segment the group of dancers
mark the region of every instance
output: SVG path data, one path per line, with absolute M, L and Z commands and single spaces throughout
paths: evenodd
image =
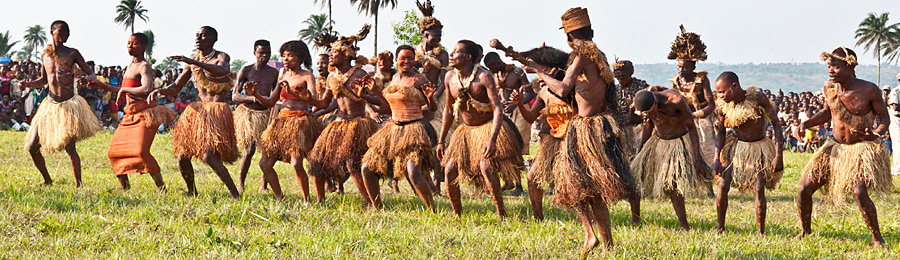
M 128 173 L 148 173 L 160 189 L 165 189 L 159 165 L 149 151 L 159 125 L 174 120 L 176 113 L 152 101 L 159 95 L 176 95 L 192 79 L 201 99 L 186 108 L 170 136 L 188 194 L 197 194 L 191 158 L 198 158 L 211 167 L 234 198 L 241 195 L 252 155 L 258 148 L 264 187 L 269 186 L 277 199 L 284 197 L 274 166 L 277 161 L 291 164 L 304 199 L 309 200 L 309 178 L 314 183 L 317 202 L 323 202 L 327 191 L 340 188 L 352 176 L 367 208 L 381 208 L 380 179 L 407 180 L 427 208 L 436 213 L 433 195 L 445 181 L 454 214 L 461 215 L 460 181 L 464 180 L 492 197 L 498 216 L 506 216 L 501 183 L 520 189 L 531 124 L 540 117 L 544 121 L 539 150 L 527 172 L 528 192 L 536 220 L 543 220 L 542 199 L 545 189 L 553 189 L 552 201 L 575 210 L 585 230 L 584 253 L 601 244 L 604 249 L 613 246 L 608 205 L 624 199 L 629 202 L 634 225 L 640 222 L 640 197 L 665 196 L 670 198 L 682 229 L 689 229 L 684 203 L 685 196 L 716 197 L 718 229 L 724 231 L 729 189 L 733 187 L 755 195 L 758 233 L 765 234 L 766 203 L 765 190 L 774 188 L 781 178 L 783 135 L 777 130 L 772 138 L 766 136 L 767 125 L 780 130 L 776 108 L 757 87 L 742 88 L 736 73 L 726 71 L 711 82 L 704 71 L 694 71 L 696 62 L 706 60 L 706 48 L 698 34 L 682 30 L 675 40 L 668 58 L 678 60 L 678 74 L 671 88 L 652 86 L 632 76 L 635 69 L 629 60 L 617 60 L 611 66 L 594 41 L 587 8 L 571 8 L 560 17 L 571 53 L 544 46 L 520 53 L 494 39 L 489 45 L 522 64 L 521 68 L 503 62 L 494 51 L 485 55 L 482 45 L 462 39 L 449 52 L 440 45 L 443 25 L 434 15 L 430 0 L 418 5 L 424 16 L 418 23 L 424 39 L 418 46 L 403 45 L 372 58 L 379 68 L 372 76 L 360 67 L 370 62 L 358 53 L 357 42 L 367 37 L 368 24 L 357 34 L 339 37 L 328 31 L 316 39 L 319 76 L 312 72 L 313 61 L 308 46 L 300 40 L 287 41 L 278 50 L 285 68 L 280 71 L 266 65 L 272 53 L 269 41 L 259 40 L 253 44 L 256 62 L 232 74 L 229 55 L 214 48 L 218 31 L 206 25 L 196 33 L 196 53 L 191 57 L 171 56 L 188 67 L 173 84 L 154 90 L 152 67 L 143 56 L 148 38 L 139 32 L 130 36 L 126 47 L 133 60 L 126 70 L 121 87 L 101 83 L 78 51 L 65 45 L 70 27 L 63 20 L 51 23 L 52 41 L 42 55 L 43 69 L 39 79 L 21 84 L 25 87 L 49 86 L 49 98 L 40 105 L 25 144 L 46 185 L 52 183 L 41 152 L 65 150 L 70 156 L 77 186 L 82 186 L 80 159 L 74 145 L 101 129 L 88 104 L 74 92 L 75 82 L 128 97 L 124 115 L 107 152 L 114 172 L 124 189 L 129 188 Z M 855 77 L 856 53 L 841 46 L 820 56 L 828 64 L 829 79 L 823 87 L 828 107 L 802 124 L 803 129 L 833 121 L 834 134 L 804 168 L 797 201 L 802 227 L 799 239 L 811 232 L 812 193 L 821 188 L 837 202 L 850 194 L 858 203 L 875 245 L 883 245 L 875 208 L 867 192 L 890 192 L 889 158 L 879 141 L 889 125 L 886 106 L 876 85 Z M 224 165 L 237 161 L 243 150 L 238 186 Z M 366 115 L 369 109 L 391 117 L 380 124 Z M 228 96 L 239 105 L 233 111 L 226 102 Z M 532 73 L 537 77 L 530 83 L 525 74 Z

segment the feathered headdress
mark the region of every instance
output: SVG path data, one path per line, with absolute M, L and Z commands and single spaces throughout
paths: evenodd
M 846 62 L 848 66 L 854 66 L 858 65 L 858 61 L 856 56 L 852 54 L 847 48 L 843 46 L 838 46 L 834 51 L 830 53 L 826 52 L 822 52 L 820 56 L 822 60 L 827 62 L 830 59 L 837 59 Z M 844 53 L 844 57 L 839 56 L 834 53 L 841 49 Z M 898 79 L 900 79 L 900 75 L 898 75 Z
M 356 60 L 358 64 L 368 63 L 368 61 L 365 57 L 361 55 L 357 56 L 357 52 L 359 48 L 356 43 L 366 38 L 371 28 L 370 24 L 365 24 L 361 30 L 356 34 L 352 35 L 348 37 L 342 35 L 330 44 L 332 49 L 335 49 L 340 51 L 350 58 Z
M 629 60 L 620 60 L 616 57 L 616 61 L 612 66 L 614 70 L 614 74 L 617 76 L 632 75 L 634 71 L 634 67 L 632 62 Z
M 424 5 L 417 0 L 416 1 L 417 7 L 422 13 L 423 17 L 419 19 L 418 24 L 420 30 L 424 32 L 424 31 L 432 29 L 436 29 L 441 30 L 443 27 L 440 21 L 436 18 L 432 16 L 434 11 L 434 7 L 431 3 L 431 0 L 425 0 Z
M 674 59 L 682 61 L 704 61 L 707 59 L 706 46 L 700 38 L 700 35 L 692 32 L 686 32 L 685 28 L 680 24 L 681 34 L 677 36 L 675 40 L 672 44 L 671 50 L 667 58 L 671 60 Z
M 339 38 L 333 31 L 328 30 L 320 34 L 315 38 L 314 43 L 318 50 L 318 55 L 327 55 L 330 51 L 330 45 Z

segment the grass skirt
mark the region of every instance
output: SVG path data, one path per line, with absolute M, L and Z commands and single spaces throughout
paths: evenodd
M 369 148 L 363 158 L 363 163 L 371 170 L 383 178 L 393 178 L 397 179 L 407 177 L 407 162 L 411 160 L 417 164 L 421 164 L 423 173 L 427 173 L 440 167 L 440 162 L 436 157 L 434 149 L 436 137 L 435 131 L 427 121 L 420 120 L 401 124 L 388 120 L 377 132 L 368 139 L 367 144 Z
M 269 119 L 271 111 L 269 109 L 263 110 L 258 110 L 252 109 L 242 104 L 237 107 L 234 112 L 234 116 L 235 134 L 238 148 L 242 151 L 259 141 L 262 134 L 266 129 L 269 124 Z
M 529 180 L 544 188 L 551 188 L 555 186 L 556 178 L 560 176 L 552 174 L 554 168 L 564 167 L 563 163 L 565 158 L 560 156 L 560 152 L 564 139 L 555 138 L 549 134 L 541 135 L 541 145 L 537 153 L 531 166 L 532 170 L 532 176 L 529 176 Z
M 80 96 L 76 95 L 68 100 L 61 102 L 56 102 L 49 98 L 44 100 L 39 107 L 32 121 L 32 123 L 25 140 L 26 144 L 37 134 L 42 150 L 53 152 L 63 150 L 67 144 L 83 140 L 92 136 L 101 129 L 99 121 L 85 100 Z
M 675 191 L 679 194 L 686 196 L 701 197 L 706 195 L 708 186 L 698 170 L 705 170 L 705 173 L 710 173 L 709 169 L 695 169 L 693 162 L 697 155 L 693 153 L 689 134 L 685 134 L 678 138 L 667 140 L 663 140 L 653 134 L 635 157 L 631 164 L 632 169 L 640 184 L 643 196 L 666 196 L 665 191 Z
M 840 144 L 834 138 L 830 138 L 815 153 L 802 171 L 805 176 L 820 183 L 826 182 L 824 193 L 829 195 L 833 201 L 838 202 L 845 200 L 847 195 L 853 193 L 853 187 L 859 183 L 863 183 L 876 193 L 890 193 L 892 188 L 892 178 L 890 174 L 890 158 L 880 140 L 874 141 L 864 141 L 853 144 Z
M 776 154 L 775 142 L 767 138 L 754 142 L 743 142 L 734 137 L 729 135 L 720 155 L 721 164 L 724 168 L 730 163 L 732 171 L 732 182 L 731 186 L 737 188 L 742 192 L 751 192 L 756 190 L 757 177 L 761 172 L 764 179 L 763 183 L 766 189 L 773 190 L 782 177 L 783 172 L 775 172 L 772 162 Z
M 334 121 L 327 126 L 317 140 L 308 157 L 310 168 L 309 174 L 315 177 L 339 181 L 346 180 L 349 176 L 348 170 L 356 172 L 360 171 L 362 158 L 365 153 L 368 149 L 366 142 L 378 129 L 377 123 L 372 119 L 365 117 L 358 117 L 352 119 L 341 121 Z
M 563 166 L 552 168 L 556 181 L 554 188 L 554 203 L 568 207 L 573 207 L 589 199 L 600 198 L 610 204 L 626 197 L 636 190 L 635 182 L 624 151 L 622 130 L 618 126 L 610 114 L 602 114 L 597 116 L 587 117 L 577 116 L 573 117 L 560 153 Z
M 171 137 L 174 148 L 175 156 L 188 156 L 202 159 L 207 151 L 212 151 L 224 163 L 233 163 L 238 159 L 238 155 L 234 131 L 234 120 L 232 112 L 226 103 L 201 101 L 191 103 L 182 113 L 175 128 L 171 133 Z
M 261 154 L 266 157 L 275 158 L 286 163 L 290 163 L 292 159 L 292 155 L 298 155 L 305 158 L 311 150 L 323 128 L 319 121 L 313 116 L 308 114 L 299 116 L 279 116 L 274 119 L 262 133 L 258 144 Z
M 443 167 L 451 159 L 455 160 L 460 177 L 457 182 L 462 178 L 467 179 L 470 183 L 479 188 L 486 188 L 486 181 L 481 173 L 479 165 L 484 158 L 482 152 L 491 136 L 492 123 L 488 122 L 479 126 L 471 126 L 460 124 L 451 137 L 442 162 Z M 488 159 L 492 172 L 498 172 L 501 180 L 506 183 L 515 183 L 520 180 L 521 172 L 524 168 L 524 162 L 521 155 L 522 143 L 515 126 L 508 118 L 504 117 L 496 141 L 496 152 L 493 157 Z

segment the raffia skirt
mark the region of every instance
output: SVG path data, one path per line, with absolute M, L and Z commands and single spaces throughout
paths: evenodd
M 840 144 L 832 136 L 814 154 L 803 170 L 804 177 L 826 183 L 824 193 L 829 195 L 834 202 L 840 202 L 845 200 L 848 194 L 852 194 L 854 186 L 862 183 L 876 193 L 889 193 L 892 188 L 892 178 L 890 174 L 890 158 L 880 140 L 872 141 L 864 141 L 853 144 Z
M 554 188 L 554 203 L 568 207 L 574 207 L 591 199 L 599 198 L 610 204 L 622 199 L 636 191 L 635 182 L 624 149 L 623 133 L 610 114 L 602 114 L 597 116 L 586 117 L 576 115 L 572 119 L 560 153 L 563 167 L 555 167 L 552 174 L 556 176 L 556 182 Z
M 739 140 L 733 136 L 729 135 L 720 155 L 721 165 L 726 166 L 731 165 L 732 182 L 731 186 L 737 188 L 742 192 L 751 192 L 756 189 L 757 181 L 757 177 L 761 174 L 763 177 L 763 184 L 766 189 L 774 189 L 782 177 L 783 171 L 775 172 L 772 162 L 775 157 L 776 151 L 775 143 L 771 139 L 765 138 L 755 142 L 744 142 Z
M 267 128 L 271 112 L 269 109 L 261 110 L 252 109 L 242 104 L 234 110 L 234 116 L 235 134 L 238 148 L 244 150 L 259 141 L 262 134 Z
M 207 151 L 211 151 L 224 163 L 234 163 L 238 157 L 235 134 L 233 113 L 226 103 L 200 101 L 191 103 L 182 113 L 175 128 L 171 133 L 171 137 L 174 148 L 175 156 L 188 156 L 201 159 Z
M 407 163 L 411 161 L 422 166 L 422 172 L 427 173 L 440 167 L 440 162 L 437 158 L 434 149 L 437 137 L 435 131 L 427 121 L 419 120 L 401 123 L 387 120 L 380 129 L 368 139 L 367 144 L 369 148 L 363 158 L 363 164 L 383 178 L 393 178 L 397 179 L 407 177 Z
M 560 175 L 554 175 L 553 172 L 555 168 L 564 167 L 565 158 L 559 153 L 564 143 L 564 139 L 556 138 L 548 134 L 544 135 L 541 135 L 541 145 L 537 153 L 531 166 L 532 170 L 532 175 L 528 177 L 530 181 L 544 188 L 551 188 L 555 186 L 556 180 Z
M 99 121 L 92 111 L 90 106 L 85 99 L 75 94 L 72 98 L 62 102 L 56 102 L 49 98 L 45 99 L 40 105 L 32 121 L 32 123 L 25 140 L 26 144 L 37 134 L 42 150 L 53 152 L 63 150 L 67 144 L 83 140 L 92 136 L 101 129 Z
M 282 110 L 261 134 L 259 145 L 262 156 L 274 158 L 284 162 L 290 163 L 294 154 L 304 158 L 313 147 L 323 128 L 317 118 L 307 113 L 293 113 Z
M 144 101 L 135 101 L 124 108 L 124 115 L 111 140 L 107 154 L 115 175 L 124 175 L 134 173 L 157 173 L 161 171 L 157 161 L 150 151 L 153 142 L 159 126 L 164 123 L 171 123 L 177 114 L 168 108 Z
M 362 158 L 368 149 L 367 140 L 377 131 L 378 127 L 377 123 L 372 119 L 365 117 L 358 117 L 352 119 L 340 121 L 334 121 L 327 126 L 322 132 L 309 154 L 310 175 L 323 179 L 341 181 L 346 180 L 349 176 L 349 171 L 357 172 L 361 170 L 361 164 Z
M 473 185 L 479 188 L 486 188 L 486 181 L 481 173 L 479 165 L 484 158 L 482 152 L 491 136 L 492 123 L 488 122 L 479 126 L 471 126 L 460 124 L 451 137 L 441 164 L 445 166 L 451 158 L 455 161 L 460 178 L 456 180 L 465 179 Z M 493 157 L 488 159 L 492 172 L 496 172 L 504 183 L 517 183 L 521 178 L 521 172 L 524 168 L 524 163 L 521 153 L 523 144 L 514 124 L 508 118 L 504 117 L 496 141 L 496 152 Z
M 698 156 L 692 152 L 692 146 L 688 133 L 678 138 L 667 140 L 663 140 L 654 135 L 647 141 L 631 163 L 631 167 L 640 184 L 643 196 L 665 196 L 665 191 L 675 191 L 679 194 L 684 196 L 701 197 L 707 194 L 708 183 L 711 179 L 709 167 L 704 164 L 704 169 L 695 169 L 693 160 Z

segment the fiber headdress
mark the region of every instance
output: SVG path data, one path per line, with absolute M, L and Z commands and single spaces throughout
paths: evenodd
M 590 27 L 591 25 L 590 19 L 586 8 L 576 7 L 567 10 L 561 17 L 562 23 L 562 27 L 559 28 L 562 29 L 567 33 L 586 27 Z
M 849 49 L 843 46 L 840 46 L 830 53 L 828 52 L 822 52 L 820 56 L 822 60 L 827 62 L 831 58 L 839 60 L 846 62 L 848 66 L 854 66 L 858 65 L 857 57 L 850 53 Z M 834 54 L 838 49 L 842 50 L 845 56 L 843 57 Z M 900 75 L 897 76 L 900 78 Z
M 335 49 L 340 51 L 350 58 L 356 60 L 357 64 L 363 64 L 368 63 L 368 60 L 363 56 L 357 54 L 359 47 L 355 44 L 359 41 L 365 39 L 371 28 L 370 24 L 365 24 L 361 30 L 356 34 L 348 37 L 344 36 L 341 36 L 336 40 L 330 44 L 332 49 Z
M 628 60 L 620 60 L 616 59 L 616 61 L 612 66 L 614 70 L 614 74 L 617 76 L 632 75 L 634 71 L 634 68 L 632 62 Z
M 330 30 L 320 33 L 315 39 L 314 43 L 318 50 L 318 55 L 329 55 L 331 48 L 331 44 L 336 41 L 338 37 L 335 33 Z
M 379 53 L 371 59 L 369 60 L 369 64 L 373 66 L 377 66 L 379 61 L 382 60 L 388 59 L 388 60 L 392 59 L 393 55 L 392 51 L 386 50 L 380 53 Z
M 524 57 L 532 59 L 533 60 L 540 65 L 545 66 L 556 69 L 563 72 L 566 70 L 569 56 L 569 54 L 565 52 L 555 48 L 544 45 L 540 46 L 542 47 L 532 49 L 524 52 L 519 53 Z
M 420 30 L 424 32 L 424 31 L 432 29 L 436 29 L 441 30 L 443 27 L 440 21 L 436 18 L 432 16 L 434 11 L 434 7 L 431 3 L 431 0 L 425 0 L 424 5 L 417 0 L 416 3 L 418 8 L 422 13 L 423 17 L 419 19 L 418 24 Z
M 671 50 L 667 58 L 671 60 L 676 59 L 680 61 L 704 61 L 707 59 L 706 46 L 700 38 L 700 35 L 692 32 L 686 32 L 685 28 L 680 24 L 681 34 L 677 36 L 675 40 L 672 44 Z

